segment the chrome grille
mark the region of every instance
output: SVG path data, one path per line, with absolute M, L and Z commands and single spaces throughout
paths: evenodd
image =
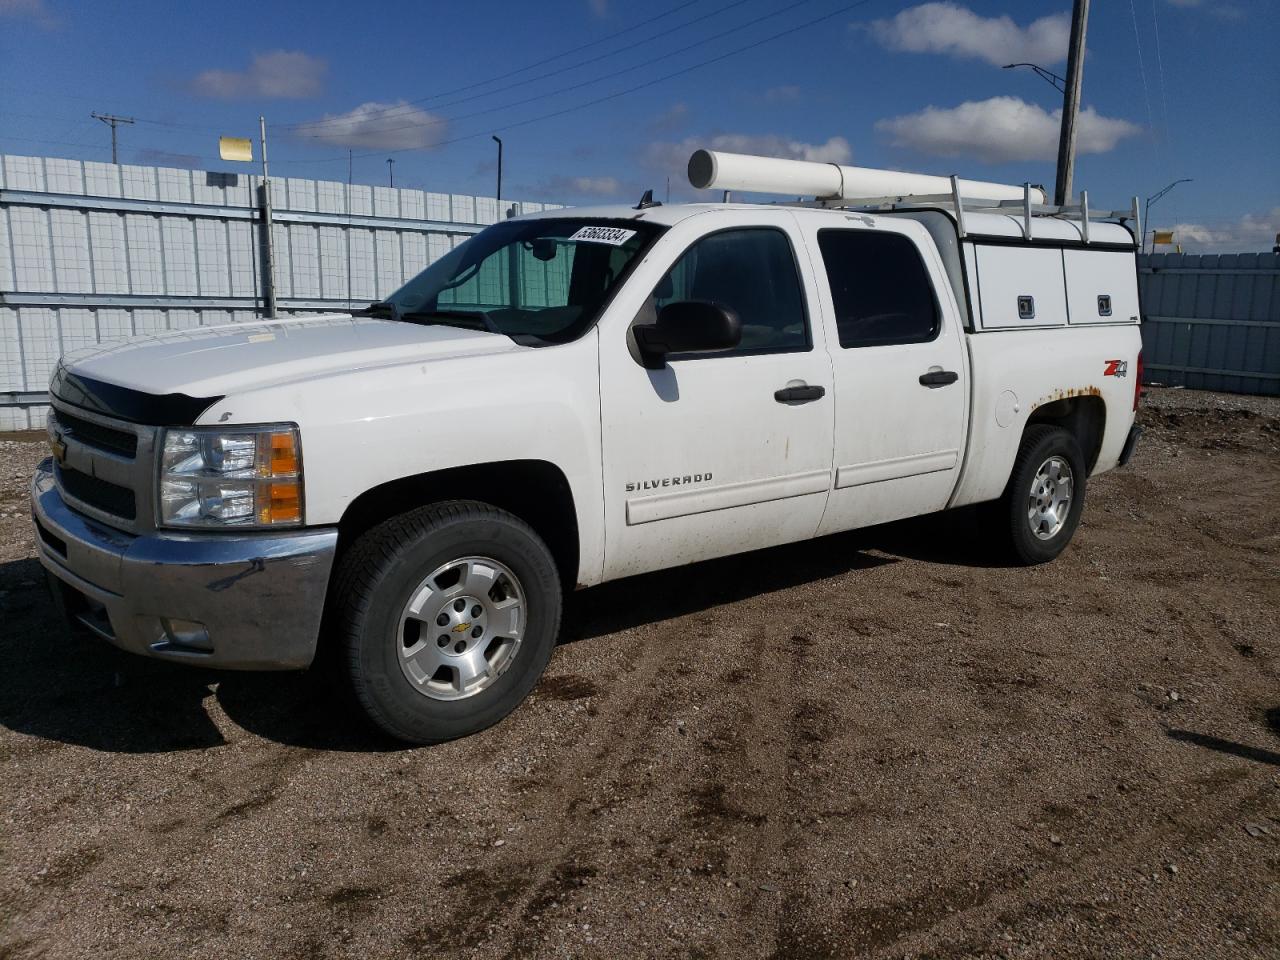
M 55 471 L 56 482 L 63 493 L 80 502 L 118 518 L 132 522 L 137 518 L 137 507 L 135 493 L 130 489 L 71 468 L 57 467 Z
M 57 463 L 55 478 L 60 493 L 69 506 L 86 516 L 131 534 L 155 529 L 152 509 L 155 469 L 155 443 L 159 428 L 136 424 L 72 406 L 53 395 L 53 411 L 49 420 L 49 432 Z
M 54 414 L 58 425 L 64 430 L 64 437 L 69 434 L 81 440 L 87 445 L 132 459 L 136 457 L 137 449 L 137 435 L 130 431 L 117 429 L 87 420 L 64 410 Z

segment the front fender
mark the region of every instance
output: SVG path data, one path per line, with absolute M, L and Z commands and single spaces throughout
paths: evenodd
M 540 460 L 554 464 L 564 475 L 572 491 L 579 533 L 579 583 L 599 582 L 603 566 L 603 498 L 599 402 L 598 336 L 594 330 L 571 344 L 346 371 L 224 398 L 204 413 L 202 423 L 296 422 L 301 432 L 307 525 L 336 524 L 357 496 L 394 480 L 480 463 L 515 460 Z

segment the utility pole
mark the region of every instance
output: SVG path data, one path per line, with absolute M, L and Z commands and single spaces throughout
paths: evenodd
M 276 319 L 276 292 L 274 270 L 274 248 L 270 182 L 269 177 L 265 119 L 260 115 L 260 136 L 263 172 L 263 182 L 261 186 L 261 201 L 263 213 L 263 223 L 266 235 L 266 286 L 264 299 L 265 315 L 268 319 Z
M 109 125 L 111 129 L 112 159 L 112 164 L 118 164 L 117 133 L 117 126 L 122 123 L 131 125 L 135 123 L 135 118 L 121 117 L 109 114 L 99 114 L 93 111 L 90 116 Z
M 388 157 L 387 161 L 389 172 L 389 186 L 394 189 L 394 176 L 393 171 L 394 159 Z
M 1068 203 L 1072 195 L 1072 184 L 1074 172 L 1078 118 L 1080 106 L 1089 0 L 1074 0 L 1071 27 L 1070 40 L 1060 133 L 1055 190 L 1055 204 L 1061 206 Z
M 498 148 L 497 163 L 497 192 L 496 199 L 500 201 L 502 196 L 502 179 L 503 157 L 503 141 L 497 136 L 493 134 L 492 138 L 497 144 Z

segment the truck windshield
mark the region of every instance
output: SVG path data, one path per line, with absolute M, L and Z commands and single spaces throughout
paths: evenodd
M 606 304 L 662 228 L 656 225 L 633 220 L 557 218 L 504 222 L 490 226 L 440 258 L 382 302 L 362 312 L 404 321 L 466 326 L 503 334 L 529 346 L 571 342 L 591 327 Z

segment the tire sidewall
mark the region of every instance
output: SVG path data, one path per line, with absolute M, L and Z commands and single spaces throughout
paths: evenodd
M 349 626 L 350 657 L 358 694 L 380 725 L 402 739 L 433 743 L 475 732 L 498 722 L 525 698 L 539 678 L 553 650 L 559 625 L 560 587 L 557 571 L 546 548 L 522 526 L 498 517 L 464 518 L 430 527 L 392 552 L 381 568 L 364 614 Z M 456 700 L 438 700 L 420 693 L 402 672 L 398 646 L 400 617 L 411 594 L 428 574 L 445 563 L 469 556 L 487 557 L 503 563 L 515 574 L 525 595 L 526 619 L 524 634 L 513 662 L 493 684 L 472 696 Z
M 1086 473 L 1083 457 L 1078 444 L 1070 433 L 1059 428 L 1049 432 L 1026 448 L 1011 479 L 1007 500 L 1014 548 L 1020 559 L 1027 563 L 1043 563 L 1056 558 L 1070 542 L 1081 518 L 1085 499 Z M 1041 464 L 1053 456 L 1059 456 L 1066 460 L 1072 472 L 1072 499 L 1066 522 L 1054 536 L 1048 539 L 1041 539 L 1032 532 L 1027 517 L 1027 502 L 1032 482 Z

